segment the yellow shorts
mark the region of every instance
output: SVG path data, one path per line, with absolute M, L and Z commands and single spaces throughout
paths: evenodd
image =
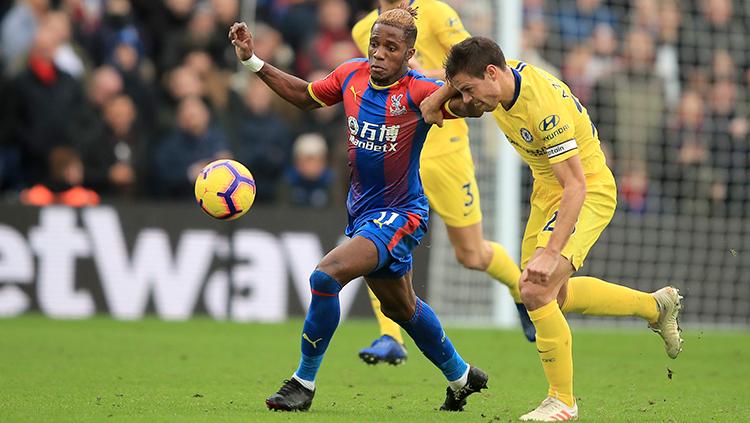
M 481 222 L 482 216 L 479 194 L 471 152 L 467 144 L 466 148 L 434 157 L 423 158 L 420 163 L 420 171 L 425 193 L 429 201 L 430 206 L 445 222 L 448 226 L 462 228 Z
M 611 220 L 615 211 L 617 199 L 617 191 L 614 177 L 606 166 L 603 170 L 586 178 L 586 195 L 580 215 L 573 232 L 561 254 L 570 260 L 576 270 L 582 266 L 589 251 Z M 545 247 L 549 241 L 556 219 L 563 189 L 557 184 L 551 185 L 535 181 L 531 196 L 531 210 L 522 241 L 521 263 L 523 269 L 534 254 L 536 249 Z

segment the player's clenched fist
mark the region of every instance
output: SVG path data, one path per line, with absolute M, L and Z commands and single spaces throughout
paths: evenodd
M 239 22 L 232 25 L 229 31 L 228 37 L 235 49 L 237 57 L 242 61 L 244 61 L 252 57 L 254 50 L 254 45 L 251 33 L 248 29 L 247 24 L 243 22 Z
M 531 259 L 521 277 L 532 283 L 546 285 L 557 266 L 558 261 L 556 254 L 551 254 L 545 251 Z

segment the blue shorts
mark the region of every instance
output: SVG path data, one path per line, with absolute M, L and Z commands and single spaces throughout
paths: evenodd
M 346 229 L 345 234 L 349 237 L 361 236 L 372 241 L 378 250 L 378 266 L 365 277 L 388 278 L 397 279 L 409 272 L 412 267 L 412 250 L 418 246 L 428 227 L 429 211 L 414 210 L 408 211 L 393 209 L 382 209 L 365 213 L 353 221 L 350 215 L 350 222 Z

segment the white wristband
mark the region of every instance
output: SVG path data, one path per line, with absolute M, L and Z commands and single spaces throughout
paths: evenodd
M 259 58 L 254 54 L 250 58 L 240 62 L 251 71 L 257 73 L 264 66 L 265 62 Z

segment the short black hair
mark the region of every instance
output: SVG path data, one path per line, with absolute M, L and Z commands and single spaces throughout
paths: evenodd
M 507 65 L 504 54 L 498 44 L 489 38 L 479 36 L 475 36 L 464 40 L 452 47 L 446 59 L 445 66 L 446 78 L 449 80 L 459 73 L 464 73 L 470 76 L 483 79 L 486 68 L 490 64 L 503 68 Z

